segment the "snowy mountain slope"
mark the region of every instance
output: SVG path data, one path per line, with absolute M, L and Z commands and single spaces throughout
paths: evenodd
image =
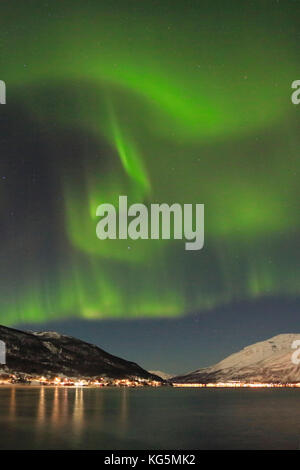
M 300 334 L 281 334 L 265 341 L 259 342 L 246 347 L 240 351 L 229 356 L 218 363 L 210 367 L 200 369 L 185 375 L 172 378 L 172 382 L 183 383 L 209 383 L 237 381 L 271 383 L 279 382 L 283 383 L 294 382 L 300 382 L 300 365 L 297 365 L 292 362 L 292 355 L 296 350 L 292 349 L 292 345 L 295 340 L 300 340 Z

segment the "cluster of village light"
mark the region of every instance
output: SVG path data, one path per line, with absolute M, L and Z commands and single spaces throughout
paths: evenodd
M 108 377 L 96 378 L 52 377 L 38 376 L 22 377 L 12 374 L 10 375 L 7 374 L 0 376 L 0 385 L 11 384 L 25 384 L 62 387 L 105 387 L 109 386 L 118 387 L 145 387 L 143 386 L 159 387 L 167 383 L 165 382 L 137 377 L 129 378 L 106 378 Z M 300 388 L 300 382 L 294 383 L 271 383 L 251 382 L 235 381 L 227 382 L 205 383 L 178 383 L 169 381 L 169 385 L 174 387 L 191 388 L 288 388 Z
M 283 388 L 287 387 L 294 388 L 300 387 L 300 383 L 265 383 L 255 382 L 251 383 L 235 381 L 231 382 L 225 382 L 209 383 L 205 384 L 201 383 L 173 383 L 172 385 L 175 387 L 190 387 L 213 388 L 242 388 Z
M 43 376 L 33 377 L 21 379 L 15 375 L 11 375 L 9 376 L 0 378 L 0 384 L 26 383 L 33 385 L 53 386 L 68 387 L 103 387 L 107 386 L 124 387 L 139 387 L 148 386 L 157 387 L 163 384 L 159 381 L 135 377 L 130 379 L 128 378 L 121 379 L 107 378 L 90 379 L 82 378 L 57 377 L 49 378 Z

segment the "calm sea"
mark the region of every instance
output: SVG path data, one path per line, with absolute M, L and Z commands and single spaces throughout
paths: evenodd
M 0 387 L 0 449 L 102 449 L 106 450 L 137 449 L 266 449 L 299 449 L 300 441 L 300 389 L 233 390 L 229 389 L 174 389 L 170 388 L 154 389 L 122 389 L 112 388 L 100 389 L 74 388 Z

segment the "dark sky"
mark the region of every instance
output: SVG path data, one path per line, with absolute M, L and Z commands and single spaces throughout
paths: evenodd
M 300 78 L 298 21 L 300 4 L 293 1 L 241 1 L 215 2 L 137 0 L 125 1 L 12 1 L 1 5 L 0 28 L 0 77 L 7 85 L 7 104 L 0 106 L 0 322 L 6 325 L 63 331 L 99 345 L 110 352 L 139 362 L 146 367 L 177 373 L 210 364 L 245 345 L 284 332 L 297 332 L 299 305 L 299 284 L 300 256 L 299 177 L 300 109 L 291 102 L 291 83 Z M 205 245 L 201 251 L 185 251 L 184 240 L 99 240 L 96 236 L 96 207 L 102 203 L 118 204 L 119 195 L 127 195 L 129 203 L 205 204 Z

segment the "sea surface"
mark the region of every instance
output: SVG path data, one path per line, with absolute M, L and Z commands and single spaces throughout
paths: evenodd
M 131 450 L 144 449 L 148 450 L 161 449 L 169 450 L 188 449 L 300 449 L 300 389 L 213 389 L 145 388 L 141 389 L 111 388 L 96 389 L 92 388 L 72 388 L 1 386 L 0 391 L 0 449 L 92 449 L 115 450 L 127 449 Z

